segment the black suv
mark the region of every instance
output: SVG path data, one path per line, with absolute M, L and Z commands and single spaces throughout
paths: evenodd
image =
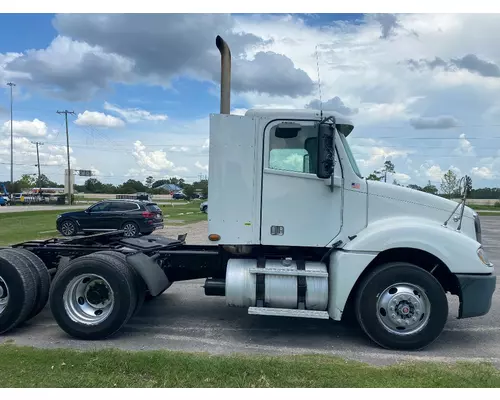
M 72 236 L 76 235 L 80 232 L 87 233 L 93 233 L 117 230 L 124 230 L 124 236 L 131 237 L 135 237 L 140 234 L 147 235 L 156 230 L 164 227 L 162 211 L 155 203 L 139 200 L 130 200 L 123 199 L 119 200 L 107 200 L 96 203 L 84 211 L 68 212 L 62 214 L 57 217 L 56 226 L 58 231 L 64 236 Z

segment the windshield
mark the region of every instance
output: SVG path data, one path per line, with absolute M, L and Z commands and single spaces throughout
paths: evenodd
M 357 176 L 361 178 L 363 178 L 355 159 L 352 153 L 349 145 L 345 136 L 340 132 L 338 132 L 338 136 L 340 137 L 352 167 Z

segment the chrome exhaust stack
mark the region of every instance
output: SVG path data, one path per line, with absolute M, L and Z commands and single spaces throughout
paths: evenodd
M 220 52 L 221 56 L 221 87 L 220 110 L 220 114 L 230 114 L 231 75 L 231 53 L 228 45 L 220 36 L 216 36 L 216 45 Z

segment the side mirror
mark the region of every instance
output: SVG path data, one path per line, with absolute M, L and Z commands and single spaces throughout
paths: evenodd
M 316 174 L 318 178 L 325 179 L 329 178 L 333 175 L 334 169 L 334 148 L 335 128 L 333 124 L 320 123 L 318 127 L 317 165 Z

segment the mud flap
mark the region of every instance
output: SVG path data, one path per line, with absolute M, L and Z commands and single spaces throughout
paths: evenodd
M 140 275 L 143 279 L 151 295 L 156 296 L 160 294 L 168 288 L 172 284 L 167 277 L 164 272 L 157 263 L 143 253 L 135 253 L 127 256 L 127 261 Z

